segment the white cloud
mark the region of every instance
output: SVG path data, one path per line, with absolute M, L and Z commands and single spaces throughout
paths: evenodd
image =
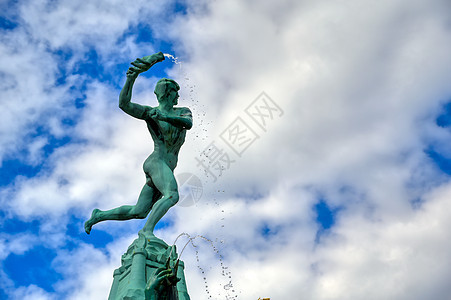
M 40 125 L 45 127 L 41 119 L 51 114 L 59 113 L 62 119 L 66 115 L 62 108 L 67 105 L 63 99 L 67 90 L 67 86 L 55 86 L 57 66 L 51 54 L 47 52 L 44 46 L 34 42 L 21 28 L 14 32 L 7 32 L 2 34 L 2 45 L 0 46 L 1 60 L 0 72 L 2 80 L 1 88 L 2 92 L 1 102 L 2 106 L 1 114 L 2 124 L 0 128 L 2 150 L 0 152 L 0 157 L 11 157 L 14 152 L 19 151 L 23 148 L 28 149 L 27 143 L 31 143 L 29 160 L 35 164 L 35 155 L 42 147 L 42 143 L 30 142 L 29 138 L 25 139 L 28 135 L 36 135 L 38 129 L 34 127 Z M 72 78 L 68 78 L 69 83 Z
M 166 9 L 171 2 L 159 1 L 151 3 L 144 1 L 136 1 L 132 4 L 121 1 L 99 1 L 87 3 L 77 3 L 70 1 L 25 1 L 20 7 L 20 14 L 25 24 L 28 32 L 34 37 L 48 44 L 53 49 L 68 47 L 73 50 L 85 52 L 84 47 L 93 46 L 102 55 L 111 53 L 112 47 L 120 49 L 120 45 L 116 44 L 118 39 L 132 26 L 138 25 L 140 20 L 147 19 L 155 20 L 165 14 Z
M 41 288 L 35 285 L 29 285 L 31 286 L 24 287 L 20 287 L 13 292 L 12 296 L 14 299 L 35 300 L 46 300 L 55 299 L 55 297 Z
M 449 277 L 449 266 L 450 262 L 449 251 L 449 221 L 448 209 L 449 205 L 449 184 L 436 190 L 427 197 L 427 202 L 421 210 L 412 212 L 410 217 L 386 222 L 369 222 L 357 214 L 348 214 L 340 219 L 340 224 L 334 229 L 334 233 L 320 245 L 315 256 L 318 261 L 318 280 L 313 290 L 313 299 L 358 299 L 362 297 L 369 299 L 404 299 L 445 298 L 449 291 L 449 287 L 444 283 L 444 279 Z
M 0 259 L 2 260 L 11 254 L 21 255 L 32 248 L 37 245 L 38 241 L 35 235 L 27 233 L 20 234 L 12 235 L 4 234 L 0 235 Z

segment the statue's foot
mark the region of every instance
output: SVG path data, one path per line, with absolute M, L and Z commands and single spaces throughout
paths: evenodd
M 96 222 L 97 224 L 97 213 L 101 211 L 98 209 L 94 209 L 92 212 L 90 219 L 86 221 L 84 225 L 85 231 L 89 235 L 92 228 L 92 227 Z

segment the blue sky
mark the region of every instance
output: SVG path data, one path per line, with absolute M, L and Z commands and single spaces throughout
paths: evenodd
M 181 151 L 176 174 L 190 173 L 199 178 L 204 192 L 194 205 L 176 205 L 157 226 L 157 235 L 171 244 L 181 232 L 208 237 L 220 252 L 222 261 L 207 241 L 196 238 L 199 262 L 194 247 L 188 245 L 183 255 L 189 292 L 192 299 L 235 297 L 239 299 L 288 299 L 295 295 L 308 299 L 445 299 L 451 291 L 446 279 L 451 276 L 451 147 L 451 56 L 451 5 L 446 1 L 356 1 L 240 1 L 136 1 L 133 5 L 113 0 L 95 0 L 81 5 L 68 0 L 7 1 L 0 4 L 0 91 L 1 95 L 0 164 L 0 299 L 104 299 L 108 295 L 114 269 L 119 266 L 120 258 L 146 220 L 99 223 L 88 237 L 82 227 L 93 208 L 107 209 L 134 203 L 145 180 L 141 164 L 154 147 L 143 123 L 124 114 L 116 105 L 130 61 L 160 51 L 176 56 L 181 65 L 168 58 L 138 77 L 132 101 L 155 106 L 154 83 L 161 77 L 175 78 L 181 85 L 179 105 L 192 109 L 195 122 Z M 238 123 L 248 135 L 229 141 Z M 264 127 L 247 109 L 266 113 Z M 205 154 L 214 148 L 220 160 L 210 161 Z M 182 236 L 176 244 L 180 250 L 188 240 Z M 221 275 L 223 265 L 227 265 L 228 276 Z

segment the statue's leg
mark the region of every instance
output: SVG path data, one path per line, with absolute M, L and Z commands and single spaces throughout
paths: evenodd
M 154 171 L 150 173 L 159 175 L 152 175 L 152 181 L 156 188 L 160 191 L 163 196 L 154 204 L 147 221 L 143 229 L 144 232 L 148 233 L 152 233 L 157 223 L 164 215 L 168 210 L 178 202 L 179 198 L 178 190 L 176 181 L 173 173 L 171 169 L 162 161 L 152 163 L 152 168 Z M 154 170 L 158 167 L 158 171 Z
M 145 184 L 140 194 L 136 205 L 126 205 L 122 206 L 106 211 L 102 211 L 98 209 L 94 209 L 91 216 L 89 220 L 85 222 L 85 231 L 89 234 L 93 225 L 106 220 L 120 220 L 141 219 L 145 218 L 148 214 L 154 204 L 158 199 L 161 195 L 155 188 Z

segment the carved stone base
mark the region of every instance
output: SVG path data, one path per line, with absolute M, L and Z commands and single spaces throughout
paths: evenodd
M 114 278 L 110 293 L 108 300 L 146 300 L 144 290 L 149 279 L 155 273 L 157 269 L 165 266 L 170 257 L 170 267 L 173 268 L 177 260 L 177 255 L 175 246 L 169 246 L 162 240 L 152 235 L 147 235 L 140 230 L 139 236 L 129 247 L 126 253 L 123 254 L 121 259 L 122 265 L 114 271 Z M 179 300 L 189 300 L 184 274 L 184 263 L 180 260 L 177 270 L 177 277 L 181 279 L 176 285 L 178 293 Z

